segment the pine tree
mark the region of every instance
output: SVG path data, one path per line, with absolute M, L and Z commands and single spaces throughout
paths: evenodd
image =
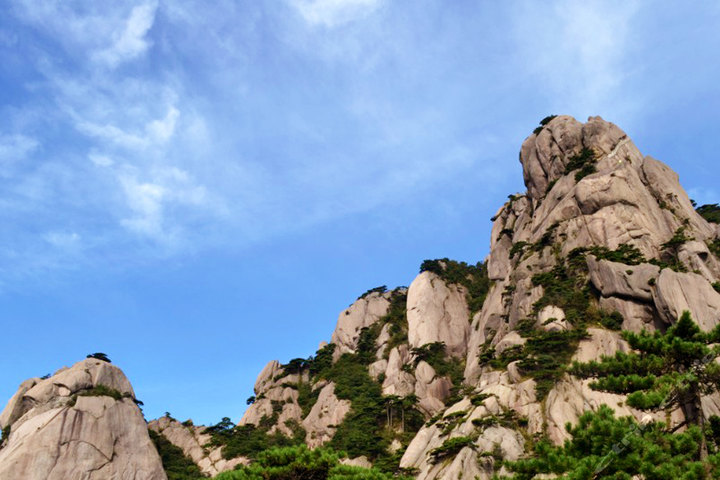
M 662 422 L 638 425 L 632 417 L 615 418 L 613 410 L 603 404 L 596 412 L 587 412 L 582 415 L 574 428 L 567 427 L 571 437 L 563 446 L 553 446 L 546 440 L 535 445 L 532 457 L 503 464 L 512 473 L 511 480 L 530 480 L 541 474 L 549 474 L 554 478 L 573 480 L 583 480 L 600 479 L 627 480 L 638 477 L 647 480 L 701 480 L 709 478 L 717 478 L 720 473 L 720 454 L 712 455 L 702 461 L 698 460 L 702 434 L 699 427 L 692 426 L 682 433 L 669 433 Z
M 594 389 L 627 395 L 627 405 L 642 410 L 653 411 L 664 410 L 668 412 L 680 408 L 686 420 L 672 427 L 673 432 L 686 425 L 697 425 L 702 433 L 699 455 L 702 461 L 708 454 L 705 438 L 705 421 L 700 402 L 702 396 L 718 391 L 720 387 L 720 366 L 714 361 L 720 354 L 720 348 L 711 344 L 720 342 L 720 325 L 709 333 L 703 332 L 692 320 L 689 312 L 685 311 L 677 322 L 664 332 L 649 333 L 645 331 L 640 333 L 622 332 L 623 337 L 634 351 L 630 353 L 617 352 L 615 356 L 602 358 L 600 362 L 574 363 L 569 372 L 579 377 L 596 379 L 589 385 Z

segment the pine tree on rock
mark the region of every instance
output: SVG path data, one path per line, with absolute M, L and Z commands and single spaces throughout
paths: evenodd
M 610 357 L 603 357 L 600 362 L 574 363 L 569 372 L 576 376 L 595 379 L 590 385 L 592 389 L 627 395 L 627 405 L 641 410 L 670 412 L 680 407 L 685 420 L 677 425 L 669 426 L 673 432 L 686 425 L 697 425 L 703 433 L 699 453 L 701 461 L 709 455 L 705 439 L 705 419 L 701 406 L 701 397 L 720 390 L 720 365 L 714 361 L 720 354 L 720 347 L 714 344 L 720 341 L 720 325 L 710 332 L 703 332 L 691 318 L 690 313 L 685 311 L 677 322 L 664 332 L 649 333 L 645 331 L 638 333 L 624 331 L 622 335 L 634 351 L 630 353 L 619 352 Z

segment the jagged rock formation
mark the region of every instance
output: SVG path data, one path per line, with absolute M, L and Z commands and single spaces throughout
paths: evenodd
M 77 363 L 70 368 L 61 369 L 48 379 L 33 378 L 23 382 L 0 416 L 0 426 L 10 434 L 0 451 L 0 478 L 22 480 L 96 480 L 141 478 L 151 480 L 167 479 L 159 457 L 149 437 L 146 423 L 137 405 L 132 387 L 120 369 L 104 361 L 90 358 Z
M 185 455 L 191 459 L 200 469 L 204 475 L 214 476 L 223 471 L 231 470 L 240 464 L 247 464 L 248 460 L 243 457 L 237 457 L 233 459 L 227 460 L 222 457 L 222 447 L 210 449 L 205 446 L 211 441 L 210 435 L 205 432 L 206 428 L 194 426 L 190 423 L 184 424 L 170 417 L 165 416 L 150 422 L 148 428 L 162 435 L 172 443 L 182 449 Z
M 296 359 L 285 365 L 273 360 L 261 372 L 255 385 L 255 400 L 239 424 L 300 439 L 312 446 L 337 443 L 342 446 L 361 428 L 384 428 L 382 440 L 393 439 L 380 453 L 369 445 L 357 447 L 355 456 L 398 461 L 400 467 L 422 479 L 491 478 L 498 470 L 498 460 L 520 458 L 536 436 L 545 435 L 558 444 L 568 437 L 564 424 L 575 421 L 583 411 L 607 404 L 620 415 L 646 416 L 627 407 L 624 396 L 593 391 L 588 382 L 565 374 L 565 366 L 573 360 L 588 361 L 629 349 L 616 330 L 666 329 L 686 309 L 705 331 L 720 323 L 720 228 L 697 214 L 673 171 L 657 160 L 642 155 L 622 130 L 597 116 L 583 124 L 568 116 L 550 117 L 523 142 L 520 156 L 527 193 L 511 196 L 494 217 L 490 252 L 484 267 L 472 267 L 444 260 L 427 263 L 408 289 L 373 289 L 340 314 L 331 342 L 309 360 Z M 377 393 L 370 397 L 342 381 L 347 374 Z M 720 399 L 708 396 L 702 403 L 707 412 L 720 413 Z M 189 455 L 199 444 L 167 437 Z M 672 411 L 670 421 L 679 422 L 683 413 Z M 379 414 L 369 423 L 359 423 L 361 417 Z M 421 415 L 421 423 L 405 422 L 414 415 Z

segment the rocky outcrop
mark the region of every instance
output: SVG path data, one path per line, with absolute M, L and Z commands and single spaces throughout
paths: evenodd
M 291 437 L 293 432 L 285 424 L 290 420 L 300 422 L 302 418 L 301 410 L 297 403 L 298 397 L 297 384 L 303 381 L 308 381 L 307 372 L 300 374 L 286 374 L 279 362 L 273 360 L 266 365 L 257 378 L 254 389 L 255 395 L 255 401 L 248 407 L 238 424 L 243 425 L 251 424 L 258 426 L 264 417 L 271 418 L 279 404 L 282 412 L 278 412 L 282 418 L 274 428 Z M 286 409 L 285 405 L 289 405 Z
M 661 272 L 653 293 L 656 307 L 660 316 L 668 323 L 674 323 L 684 311 L 689 311 L 694 319 L 703 330 L 708 331 L 714 328 L 720 321 L 720 293 L 714 290 L 710 283 L 700 275 L 692 273 L 679 273 L 666 269 Z
M 469 312 L 465 298 L 466 292 L 464 287 L 457 285 L 448 285 L 432 272 L 422 272 L 411 284 L 408 291 L 407 307 L 408 333 L 409 345 L 414 348 L 420 347 L 428 343 L 443 342 L 449 354 L 456 357 L 464 357 L 467 350 L 467 341 L 469 334 Z
M 0 416 L 0 428 L 10 428 L 10 435 L 5 446 L 0 451 L 0 478 L 31 480 L 93 480 L 141 478 L 151 480 L 167 479 L 159 457 L 149 437 L 146 423 L 137 405 L 132 387 L 120 369 L 102 360 L 86 359 L 45 379 L 31 379 L 23 383 Z
M 351 407 L 351 403 L 346 400 L 341 400 L 336 397 L 334 391 L 335 385 L 331 382 L 324 386 L 320 392 L 318 399 L 308 415 L 302 423 L 306 431 L 306 444 L 312 448 L 322 445 L 333 438 L 337 426 L 343 421 Z
M 575 264 L 585 279 L 596 315 L 620 312 L 623 328 L 635 331 L 668 327 L 687 309 L 705 331 L 720 323 L 720 296 L 710 284 L 720 277 L 716 258 L 707 247 L 717 231 L 695 212 L 675 173 L 659 161 L 642 155 L 623 131 L 598 117 L 592 117 L 584 124 L 564 115 L 550 120 L 524 141 L 520 155 L 527 193 L 512 196 L 494 217 L 490 253 L 487 259 L 489 278 L 493 282 L 482 310 L 473 317 L 467 342 L 465 383 L 478 394 L 494 396 L 483 404 L 497 403 L 499 409 L 527 418 L 527 433 L 545 432 L 556 443 L 568 438 L 564 425 L 575 421 L 582 412 L 608 403 L 621 414 L 642 415 L 623 406 L 625 397 L 593 391 L 586 382 L 567 376 L 560 378 L 541 404 L 535 397 L 533 380 L 525 377 L 516 360 L 499 371 L 482 359 L 499 358 L 522 347 L 526 340 L 517 328 L 530 322 L 536 331 L 562 332 L 574 329 L 561 305 L 545 304 L 539 309 L 535 305 L 545 294 L 544 288 L 533 281 L 534 275 L 567 268 L 566 259 L 598 247 L 598 252 L 637 251 L 631 262 L 613 261 L 585 253 L 585 265 Z M 444 478 L 456 466 L 429 466 L 429 452 L 443 443 L 437 431 L 426 427 L 418 433 L 403 457 L 403 465 L 418 467 L 427 478 Z M 615 332 L 589 327 L 587 339 L 580 342 L 575 358 L 585 361 L 628 348 Z M 475 453 L 472 448 L 461 450 L 454 461 L 466 464 Z M 445 435 L 467 435 L 472 431 L 460 424 Z M 675 272 L 668 264 L 692 273 Z M 453 412 L 463 401 L 444 411 Z M 465 473 L 477 475 L 469 466 Z
M 337 321 L 337 325 L 331 337 L 331 343 L 336 345 L 336 355 L 355 351 L 360 333 L 362 329 L 371 325 L 387 313 L 390 302 L 389 303 L 390 292 L 381 293 L 379 292 L 374 292 L 360 298 L 356 301 L 347 309 L 340 313 Z
M 222 472 L 234 469 L 237 465 L 250 463 L 247 458 L 239 457 L 229 460 L 224 459 L 222 455 L 222 447 L 217 447 L 213 449 L 208 449 L 204 446 L 209 443 L 211 439 L 210 435 L 204 432 L 206 428 L 193 426 L 191 422 L 186 425 L 166 416 L 149 422 L 148 428 L 163 436 L 170 442 L 181 449 L 185 455 L 189 458 L 199 467 L 203 474 L 214 476 Z

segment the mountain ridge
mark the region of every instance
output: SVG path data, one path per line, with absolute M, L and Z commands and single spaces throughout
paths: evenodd
M 489 478 L 504 471 L 500 460 L 516 460 L 531 451 L 534 441 L 544 436 L 557 445 L 570 438 L 564 425 L 576 422 L 582 413 L 608 404 L 619 414 L 642 420 L 647 414 L 627 406 L 625 396 L 596 391 L 584 380 L 570 376 L 565 367 L 573 360 L 586 362 L 630 348 L 618 331 L 664 330 L 687 310 L 705 332 L 720 324 L 720 225 L 709 223 L 696 211 L 674 172 L 664 164 L 642 153 L 619 127 L 596 116 L 583 123 L 563 115 L 547 117 L 521 145 L 520 156 L 527 193 L 511 196 L 494 216 L 487 260 L 474 266 L 446 259 L 426 261 L 410 287 L 372 289 L 339 314 L 335 331 L 313 357 L 281 363 L 273 359 L 258 375 L 250 405 L 236 427 L 227 421 L 211 427 L 195 426 L 166 417 L 150 422 L 150 428 L 180 449 L 208 476 L 248 463 L 265 448 L 303 443 L 315 448 L 324 444 L 347 452 L 358 465 L 373 465 L 387 472 L 411 473 L 419 479 Z M 707 396 L 702 407 L 710 413 L 720 412 L 720 396 Z M 672 422 L 682 422 L 681 411 L 669 412 Z M 5 412 L 0 417 L 0 426 L 12 424 Z M 7 453 L 0 449 L 0 469 Z

